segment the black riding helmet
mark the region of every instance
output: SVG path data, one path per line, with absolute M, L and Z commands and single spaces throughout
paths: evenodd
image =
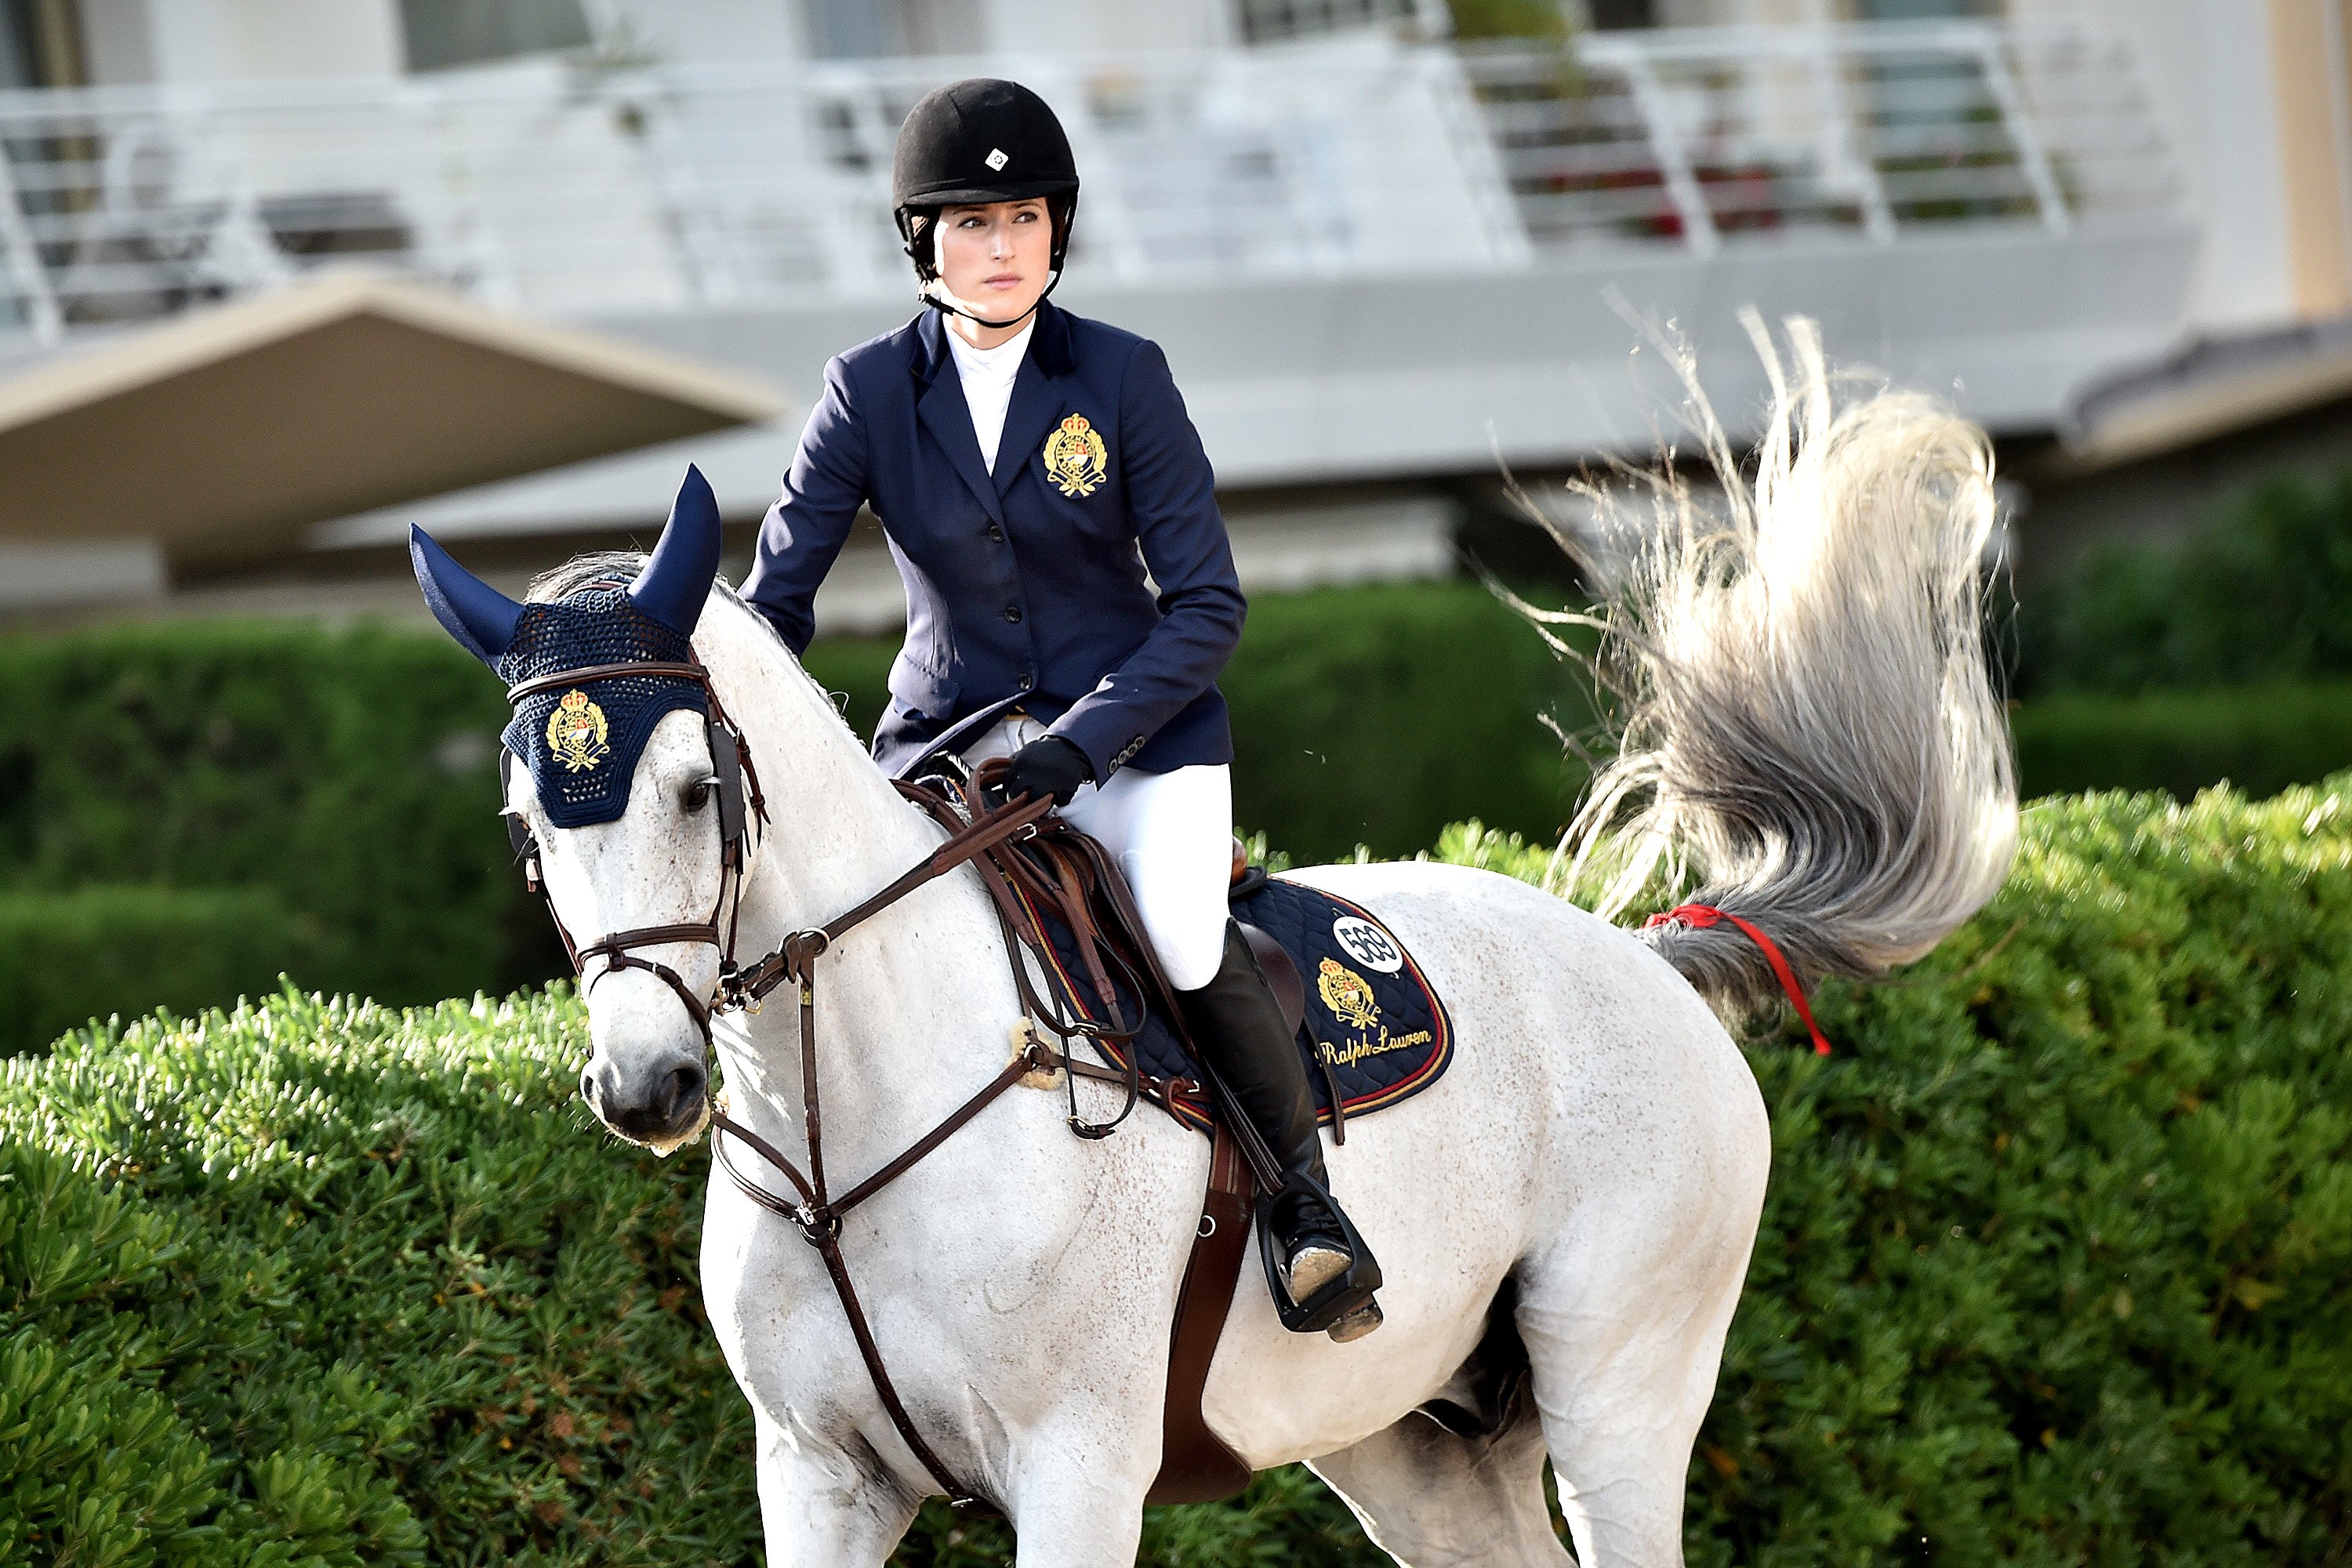
M 935 297 L 929 286 L 936 278 L 933 226 L 943 206 L 1045 198 L 1051 216 L 1053 276 L 1045 293 L 1059 283 L 1080 184 L 1067 137 L 1051 108 L 1037 94 L 1018 83 L 994 79 L 970 79 L 936 89 L 914 105 L 898 134 L 893 164 L 893 195 L 896 221 L 929 304 L 998 328 L 1018 321 L 987 321 Z

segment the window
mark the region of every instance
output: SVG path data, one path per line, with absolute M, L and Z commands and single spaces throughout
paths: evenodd
M 70 0 L 0 0 L 0 89 L 77 86 L 84 83 L 79 31 Z
M 1432 31 L 1444 32 L 1443 0 L 1237 0 L 1237 18 L 1244 41 L 1253 43 L 1269 42 L 1382 24 L 1440 22 Z
M 809 0 L 808 16 L 814 53 L 824 58 L 862 58 L 903 52 L 902 28 L 897 26 L 895 8 L 869 0 Z
M 428 71 L 550 51 L 586 47 L 593 40 L 580 0 L 401 0 L 400 9 L 408 69 Z
M 1658 26 L 1653 0 L 1587 0 L 1591 26 L 1597 30 L 1645 29 Z
M 978 54 L 985 47 L 981 0 L 804 0 L 812 52 L 821 57 L 849 58 L 947 54 Z
M 1997 11 L 1998 5 L 1979 3 L 1975 0 L 1860 0 L 1855 11 L 1862 19 L 1881 21 L 1965 18 Z

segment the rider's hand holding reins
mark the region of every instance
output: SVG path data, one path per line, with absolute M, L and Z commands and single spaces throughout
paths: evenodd
M 1050 797 L 1056 807 L 1067 805 L 1079 786 L 1094 778 L 1092 763 L 1079 747 L 1062 737 L 1049 734 L 1029 742 L 1012 754 L 1008 765 L 996 787 L 1000 801 L 1015 801 L 1027 797 Z

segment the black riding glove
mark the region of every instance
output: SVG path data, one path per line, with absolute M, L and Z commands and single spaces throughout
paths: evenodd
M 1002 798 L 1011 801 L 1037 796 L 1049 796 L 1056 806 L 1067 805 L 1078 786 L 1094 778 L 1092 764 L 1082 750 L 1067 739 L 1049 734 L 1028 743 L 1012 754 L 1009 766 L 999 787 Z

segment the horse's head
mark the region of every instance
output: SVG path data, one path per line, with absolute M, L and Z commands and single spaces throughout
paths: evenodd
M 709 1003 L 718 987 L 719 927 L 730 862 L 740 868 L 743 826 L 737 751 L 689 645 L 716 575 L 720 518 L 708 482 L 690 468 L 654 554 L 568 575 L 546 600 L 518 604 L 468 573 L 420 530 L 411 530 L 412 558 L 427 603 L 450 636 L 507 679 L 515 717 L 504 733 L 505 805 L 518 851 L 532 862 L 582 970 L 594 1051 L 582 1076 L 583 1097 L 611 1131 L 665 1152 L 697 1133 L 708 1117 Z

